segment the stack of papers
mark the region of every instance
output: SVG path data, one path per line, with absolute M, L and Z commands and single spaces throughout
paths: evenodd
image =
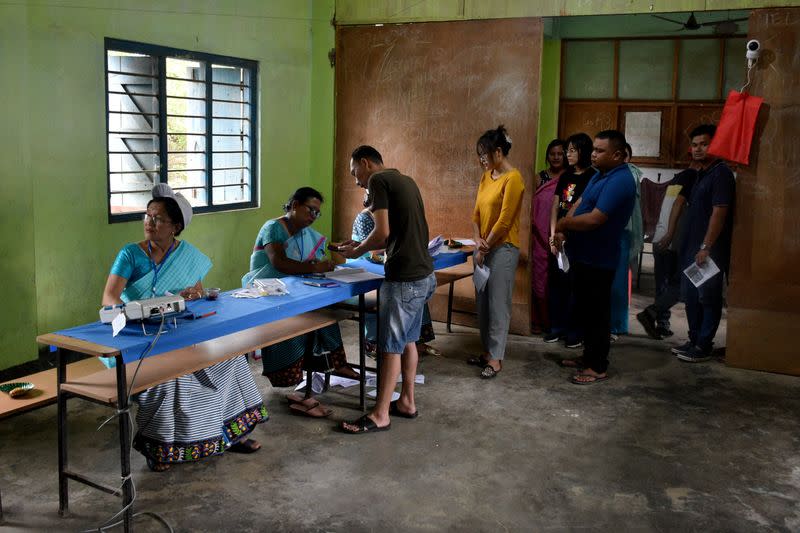
M 361 268 L 354 268 L 340 267 L 333 271 L 325 273 L 325 278 L 343 283 L 353 283 L 357 282 L 384 278 L 384 276 L 367 271 Z
M 429 254 L 433 257 L 439 254 L 443 245 L 444 240 L 441 235 L 439 235 L 429 242 L 428 247 Z

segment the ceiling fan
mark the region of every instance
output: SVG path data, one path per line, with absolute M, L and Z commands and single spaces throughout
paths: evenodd
M 698 23 L 694 13 L 693 11 L 685 22 L 682 22 L 658 15 L 652 14 L 653 17 L 679 25 L 683 27 L 682 29 L 695 31 L 705 26 L 715 26 L 715 32 L 723 34 L 734 33 L 739 30 L 736 22 L 749 20 L 746 18 L 721 20 L 699 23 Z M 675 30 L 679 31 L 683 30 Z

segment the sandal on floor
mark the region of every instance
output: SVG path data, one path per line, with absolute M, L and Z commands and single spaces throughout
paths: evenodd
M 582 369 L 586 367 L 583 357 L 564 359 L 560 361 L 559 365 L 563 367 L 569 368 L 573 368 Z
M 293 403 L 289 405 L 290 413 L 296 415 L 302 415 L 314 418 L 324 418 L 330 416 L 333 412 L 331 409 L 324 406 L 314 399 L 312 402 L 303 402 Z
M 571 379 L 571 383 L 578 385 L 589 385 L 601 382 L 609 379 L 609 376 L 607 374 L 598 376 L 587 374 L 575 374 Z
M 388 431 L 391 427 L 391 423 L 383 427 L 378 427 L 376 423 L 366 415 L 364 415 L 356 420 L 349 422 L 345 421 L 340 424 L 340 428 L 344 433 L 353 434 L 371 433 L 372 432 Z M 352 429 L 347 426 L 355 426 L 356 429 Z
M 258 451 L 261 447 L 260 443 L 252 439 L 245 439 L 234 444 L 230 446 L 227 450 L 229 452 L 236 453 L 249 454 Z
M 293 393 L 292 394 L 288 394 L 284 397 L 290 405 L 296 403 L 303 403 L 307 400 L 312 398 L 307 398 L 304 394 Z
M 466 362 L 469 365 L 476 366 L 480 366 L 482 367 L 487 365 L 488 361 L 487 359 L 486 359 L 482 356 L 474 356 L 467 359 Z
M 480 377 L 484 379 L 488 379 L 495 378 L 501 370 L 495 370 L 492 366 L 487 364 L 484 367 L 480 375 Z
M 171 464 L 167 463 L 158 462 L 146 456 L 146 462 L 148 467 L 151 471 L 159 473 L 164 472 L 170 469 Z
M 417 345 L 419 354 L 424 355 L 428 355 L 438 357 L 443 356 L 442 352 L 432 346 L 425 343 L 421 343 Z
M 418 410 L 413 413 L 408 413 L 400 411 L 397 404 L 397 400 L 390 402 L 389 414 L 392 416 L 400 417 L 409 419 L 413 419 L 418 417 Z

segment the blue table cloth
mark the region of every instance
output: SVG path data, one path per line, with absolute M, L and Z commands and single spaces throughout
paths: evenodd
M 282 279 L 290 294 L 282 296 L 268 296 L 255 299 L 233 298 L 232 291 L 222 292 L 216 301 L 200 300 L 187 302 L 187 315 L 200 316 L 210 313 L 214 314 L 197 319 L 178 318 L 176 329 L 170 320 L 159 340 L 148 355 L 150 356 L 171 351 L 264 324 L 322 308 L 379 288 L 383 280 L 377 279 L 329 287 L 317 287 L 305 285 L 306 278 L 291 276 Z M 137 360 L 144 354 L 154 337 L 145 335 L 140 322 L 130 322 L 116 337 L 112 336 L 111 325 L 97 322 L 62 330 L 56 333 L 120 350 L 125 363 Z M 433 267 L 437 270 L 466 262 L 467 253 L 462 252 L 436 255 Z M 375 264 L 365 260 L 355 260 L 344 266 L 361 268 L 383 276 L 383 264 Z M 151 334 L 157 332 L 160 322 L 145 322 L 145 329 Z

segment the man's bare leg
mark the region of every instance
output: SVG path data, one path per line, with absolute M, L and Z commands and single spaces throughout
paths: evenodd
M 385 353 L 380 354 L 381 360 L 381 372 L 379 378 L 380 387 L 375 406 L 368 416 L 379 427 L 384 427 L 390 424 L 390 420 L 389 411 L 391 399 L 396 386 L 397 380 L 401 370 L 401 355 L 396 353 Z M 358 427 L 348 423 L 344 423 L 343 427 L 349 428 L 354 431 L 358 431 Z M 413 393 L 413 383 L 412 385 L 412 395 Z
M 407 344 L 401 357 L 401 369 L 403 378 L 400 397 L 397 404 L 398 408 L 402 413 L 411 414 L 416 413 L 415 398 L 415 380 L 418 362 L 418 353 L 416 343 L 412 342 Z

